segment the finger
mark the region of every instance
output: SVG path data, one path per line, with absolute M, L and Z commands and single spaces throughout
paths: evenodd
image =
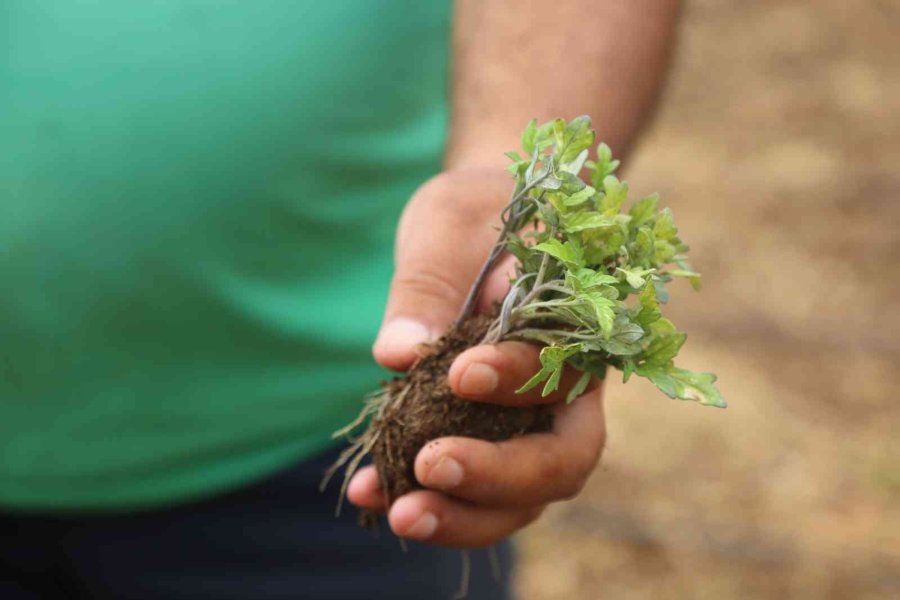
M 419 344 L 440 336 L 452 322 L 462 306 L 469 289 L 496 242 L 496 233 L 491 226 L 496 219 L 509 191 L 509 179 L 480 176 L 477 187 L 467 190 L 473 175 L 462 178 L 457 174 L 445 173 L 426 184 L 416 193 L 405 210 L 398 229 L 395 260 L 396 264 L 382 326 L 373 348 L 376 361 L 386 367 L 396 370 L 405 370 L 417 359 Z
M 422 490 L 412 492 L 397 499 L 389 511 L 388 521 L 395 534 L 401 537 L 455 548 L 472 548 L 489 546 L 507 537 L 539 516 L 544 507 L 534 506 L 512 509 L 499 509 L 482 507 L 457 500 L 433 491 Z
M 374 466 L 368 466 L 361 469 L 353 476 L 347 489 L 347 496 L 348 501 L 361 508 L 379 511 L 385 510 L 385 499 L 379 481 L 377 472 Z
M 448 381 L 454 393 L 463 398 L 485 402 L 516 406 L 543 403 L 555 403 L 563 400 L 581 376 L 579 372 L 566 366 L 557 390 L 546 397 L 541 396 L 543 386 L 539 385 L 522 394 L 516 394 L 517 390 L 542 368 L 539 358 L 540 348 L 532 344 L 521 342 L 502 342 L 495 345 L 482 345 L 471 348 L 460 354 L 451 366 L 448 375 Z
M 418 453 L 415 463 L 415 473 L 418 480 L 425 487 L 485 506 L 502 507 L 526 506 L 571 498 L 579 492 L 598 461 L 605 442 L 605 426 L 600 390 L 581 396 L 569 405 L 560 405 L 555 411 L 554 430 L 550 433 L 530 434 L 497 443 L 464 437 L 446 437 L 429 443 Z

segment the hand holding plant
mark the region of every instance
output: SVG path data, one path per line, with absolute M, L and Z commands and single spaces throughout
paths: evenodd
M 586 160 L 595 135 L 586 116 L 566 123 L 560 119 L 541 125 L 530 123 L 522 138 L 525 157 L 511 153 L 514 190 L 502 213 L 497 244 L 483 241 L 500 183 L 494 174 L 452 173 L 421 190 L 411 202 L 398 234 L 398 267 L 386 316 L 387 326 L 407 336 L 382 336 L 375 355 L 387 367 L 410 370 L 406 378 L 391 382 L 369 400 L 358 424 L 372 416 L 368 428 L 353 442 L 344 457 L 349 479 L 364 455 L 373 453 L 376 468 L 360 470 L 348 492 L 352 502 L 373 510 L 390 508 L 389 521 L 399 535 L 454 546 L 491 544 L 533 519 L 547 502 L 577 493 L 599 456 L 605 434 L 598 392 L 588 392 L 594 379 L 604 377 L 608 366 L 649 379 L 669 396 L 724 407 L 712 375 L 678 369 L 672 362 L 686 337 L 660 314 L 670 280 L 682 276 L 698 287 L 700 278 L 690 267 L 669 210 L 659 210 L 657 195 L 638 200 L 623 213 L 629 187 L 613 176 L 617 163 L 601 143 L 595 161 Z M 417 357 L 415 342 L 428 331 L 447 326 L 462 305 L 449 332 Z M 503 296 L 495 295 L 505 274 L 495 267 L 508 252 L 516 258 L 514 272 Z M 590 175 L 589 184 L 578 177 L 585 167 Z M 464 298 L 463 282 L 476 282 Z M 480 305 L 490 316 L 475 313 Z

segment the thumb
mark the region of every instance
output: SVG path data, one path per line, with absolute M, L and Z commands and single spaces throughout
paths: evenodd
M 452 323 L 462 306 L 472 284 L 494 245 L 497 233 L 493 225 L 498 219 L 511 185 L 508 177 L 494 173 L 446 172 L 432 179 L 415 193 L 406 208 L 399 224 L 396 243 L 395 268 L 381 329 L 373 347 L 373 355 L 378 363 L 393 370 L 407 370 L 419 355 L 419 345 L 439 338 Z

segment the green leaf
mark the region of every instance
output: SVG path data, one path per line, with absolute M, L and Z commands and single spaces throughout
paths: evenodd
M 607 229 L 618 225 L 614 220 L 607 216 L 593 212 L 577 212 L 564 215 L 563 220 L 563 226 L 567 233 L 574 233 L 584 231 L 599 229 Z
M 582 344 L 571 344 L 564 346 L 549 345 L 543 348 L 540 354 L 542 369 L 524 384 L 516 393 L 523 393 L 533 388 L 541 382 L 547 379 L 542 395 L 547 395 L 558 388 L 559 382 L 566 359 L 580 351 Z
M 676 237 L 678 229 L 675 225 L 672 212 L 669 208 L 664 208 L 657 214 L 653 229 L 653 233 L 656 240 L 670 241 Z
M 701 287 L 701 274 L 691 271 L 679 269 L 669 270 L 668 273 L 673 276 L 687 278 L 694 290 L 699 290 Z
M 630 269 L 619 267 L 615 270 L 622 273 L 630 286 L 635 289 L 642 289 L 646 283 L 648 275 L 654 272 L 655 268 L 643 269 L 638 268 Z
M 588 372 L 584 372 L 573 387 L 571 388 L 566 397 L 566 404 L 573 402 L 578 397 L 583 394 L 591 380 L 591 374 Z
M 585 292 L 580 297 L 587 301 L 592 309 L 595 317 L 600 328 L 603 333 L 607 337 L 611 335 L 615 317 L 614 309 L 617 303 L 599 292 Z
M 570 240 L 564 244 L 554 238 L 533 246 L 534 249 L 550 255 L 562 262 L 571 268 L 577 269 L 583 267 L 583 252 L 579 246 L 574 241 Z
M 628 190 L 628 186 L 627 182 L 620 182 L 614 175 L 609 175 L 602 180 L 602 186 L 605 196 L 601 201 L 598 208 L 603 213 L 610 216 L 619 212 L 623 204 L 627 198 Z
M 658 265 L 663 265 L 672 261 L 677 251 L 675 246 L 674 246 L 667 240 L 655 239 L 654 248 L 654 262 Z
M 552 371 L 549 378 L 547 380 L 541 394 L 543 398 L 547 396 L 558 389 L 563 369 L 561 365 L 560 367 Z
M 506 248 L 519 260 L 515 280 L 544 284 L 539 294 L 529 295 L 527 285 L 506 299 L 502 313 L 508 337 L 548 344 L 541 350 L 541 368 L 519 390 L 524 391 L 542 384 L 543 395 L 558 391 L 565 364 L 581 371 L 582 376 L 566 396 L 569 402 L 588 387 L 591 375 L 603 376 L 611 364 L 623 369 L 625 381 L 634 373 L 647 378 L 669 396 L 716 406 L 725 406 L 711 373 L 693 373 L 674 366 L 674 361 L 687 336 L 662 316 L 662 305 L 669 298 L 665 285 L 675 277 L 684 277 L 699 286 L 699 276 L 686 261 L 687 245 L 680 239 L 671 210 L 659 208 L 660 200 L 656 193 L 634 202 L 626 213 L 622 214 L 629 192 L 628 184 L 613 175 L 619 164 L 606 144 L 598 144 L 596 160 L 588 160 L 588 150 L 594 143 L 594 132 L 586 116 L 567 122 L 561 118 L 541 124 L 530 120 L 521 138 L 528 160 L 516 152 L 507 153 L 516 182 L 514 204 L 508 211 Z M 577 175 L 587 166 L 591 186 Z M 526 227 L 532 221 L 543 224 L 539 228 Z M 520 194 L 527 184 L 533 187 L 525 195 Z
M 670 398 L 696 401 L 700 404 L 725 408 L 727 404 L 718 389 L 714 384 L 717 378 L 713 373 L 696 373 L 669 365 L 665 366 L 653 364 L 637 365 L 636 373 L 647 378 Z
M 545 369 L 541 369 L 516 391 L 517 394 L 522 394 L 532 389 L 549 377 L 552 371 L 548 371 Z
M 656 287 L 653 285 L 646 285 L 641 292 L 639 299 L 638 310 L 634 317 L 634 321 L 642 327 L 647 327 L 661 318 L 661 313 L 658 300 L 656 294 Z
M 540 183 L 540 186 L 547 190 L 557 190 L 561 188 L 563 184 L 562 180 L 552 176 L 549 176 Z
M 563 162 L 560 167 L 562 171 L 567 172 L 576 176 L 583 168 L 589 154 L 589 150 L 583 149 L 571 162 Z
M 631 376 L 634 372 L 635 368 L 635 363 L 631 360 L 625 359 L 623 362 L 623 383 L 627 383 Z
M 675 358 L 686 339 L 687 334 L 679 332 L 674 332 L 653 337 L 644 353 L 644 359 L 649 363 L 659 365 L 665 365 L 671 362 Z
M 665 285 L 664 281 L 656 279 L 652 282 L 655 288 L 655 292 L 658 299 L 659 303 L 664 304 L 668 302 L 669 296 L 668 292 Z
M 670 375 L 680 387 L 677 391 L 677 396 L 682 399 L 696 401 L 702 404 L 724 408 L 728 406 L 718 389 L 714 384 L 717 379 L 716 375 L 712 373 L 696 373 L 683 369 L 673 367 L 670 371 Z
M 608 145 L 604 143 L 600 143 L 597 149 L 598 160 L 595 163 L 588 165 L 592 172 L 591 177 L 592 184 L 597 188 L 601 187 L 605 178 L 613 173 L 619 165 L 619 160 L 612 160 L 612 152 Z
M 524 150 L 528 155 L 533 154 L 535 149 L 535 140 L 537 133 L 537 119 L 531 119 L 523 132 L 521 139 L 521 143 Z
M 631 226 L 636 229 L 641 226 L 651 222 L 655 217 L 659 202 L 659 195 L 655 193 L 641 199 L 630 208 L 629 215 L 632 217 Z
M 587 186 L 581 178 L 567 171 L 561 170 L 557 175 L 562 182 L 561 191 L 567 195 L 572 195 L 586 188 Z
M 650 263 L 654 257 L 655 249 L 654 241 L 652 231 L 649 227 L 644 226 L 638 230 L 632 247 L 632 258 L 635 264 L 645 265 Z
M 584 351 L 568 359 L 568 363 L 574 368 L 580 371 L 588 373 L 599 379 L 605 379 L 608 366 L 605 356 L 600 352 L 588 352 Z
M 599 346 L 612 355 L 629 356 L 640 353 L 642 348 L 639 342 L 645 335 L 645 331 L 638 325 L 629 320 L 627 314 L 621 314 L 616 317 L 612 333 L 608 339 L 599 341 Z
M 584 188 L 567 197 L 564 201 L 564 204 L 569 207 L 573 207 L 578 206 L 588 201 L 596 194 L 596 190 L 590 186 L 585 186 Z M 590 213 L 578 213 L 581 214 L 592 214 Z
M 572 163 L 584 151 L 593 145 L 595 133 L 591 127 L 591 118 L 583 115 L 575 118 L 561 128 L 560 122 L 565 123 L 559 118 L 554 125 L 554 132 L 557 142 L 557 152 L 560 158 L 560 164 Z
M 566 273 L 566 284 L 571 286 L 578 291 L 590 290 L 602 286 L 606 287 L 619 281 L 616 277 L 587 268 L 583 268 L 573 271 L 571 270 Z
M 665 367 L 656 365 L 642 365 L 637 367 L 636 373 L 650 380 L 659 389 L 668 396 L 673 399 L 678 398 L 679 391 L 676 383 Z

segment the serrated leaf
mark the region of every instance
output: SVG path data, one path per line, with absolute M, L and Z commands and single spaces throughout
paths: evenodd
M 524 150 L 529 156 L 535 151 L 535 139 L 537 132 L 537 119 L 531 119 L 527 125 L 521 137 L 521 143 Z
M 657 214 L 653 229 L 654 236 L 657 241 L 662 240 L 669 241 L 676 237 L 678 229 L 675 225 L 673 215 L 669 208 L 664 208 Z
M 639 375 L 649 379 L 659 389 L 668 396 L 674 399 L 678 397 L 678 388 L 674 380 L 664 367 L 654 365 L 643 367 L 639 366 L 636 371 Z
M 571 174 L 576 175 L 582 170 L 589 154 L 589 150 L 584 149 L 570 162 L 563 162 L 561 165 L 561 170 Z
M 677 333 L 678 331 L 674 324 L 668 319 L 664 318 L 660 318 L 651 325 L 650 328 L 651 333 L 655 335 L 661 335 L 673 333 Z
M 724 408 L 728 406 L 715 384 L 717 377 L 714 373 L 696 373 L 683 369 L 672 367 L 669 374 L 682 389 L 677 390 L 679 399 L 693 400 L 702 404 Z
M 602 180 L 602 187 L 605 195 L 600 201 L 598 209 L 605 214 L 610 215 L 618 213 L 627 198 L 628 190 L 628 186 L 627 182 L 620 182 L 614 175 L 609 175 Z
M 557 190 L 561 188 L 563 184 L 562 180 L 552 176 L 547 176 L 540 184 L 540 186 L 547 190 Z
M 638 310 L 634 317 L 634 321 L 642 327 L 647 327 L 661 318 L 661 312 L 659 306 L 659 302 L 656 295 L 656 289 L 654 285 L 646 285 L 641 292 L 639 299 Z
M 695 290 L 699 290 L 701 287 L 701 274 L 691 271 L 679 269 L 666 271 L 672 276 L 686 278 Z
M 560 367 L 552 371 L 549 378 L 547 380 L 541 394 L 543 398 L 547 396 L 558 389 L 563 369 L 561 365 Z
M 652 268 L 648 269 L 642 269 L 638 268 L 632 269 L 628 269 L 620 267 L 617 267 L 616 271 L 622 273 L 630 286 L 635 289 L 642 289 L 647 281 L 647 276 L 656 270 Z
M 516 394 L 521 394 L 531 390 L 550 376 L 551 372 L 545 369 L 541 369 L 524 384 L 520 388 L 516 390 Z
M 577 269 L 583 267 L 583 253 L 580 248 L 574 241 L 570 240 L 564 244 L 554 238 L 533 246 L 534 249 L 548 254 L 572 268 Z
M 591 374 L 588 372 L 584 372 L 572 388 L 571 388 L 566 397 L 566 404 L 573 402 L 578 397 L 583 394 L 591 380 Z
M 647 348 L 644 353 L 644 359 L 649 363 L 659 365 L 665 365 L 672 361 L 677 355 L 687 337 L 685 333 L 675 332 L 656 336 L 652 338 Z
M 534 177 L 534 172 L 536 168 L 539 161 L 539 149 L 535 147 L 531 154 L 531 157 L 528 165 L 525 171 L 524 175 L 526 182 L 530 183 Z
M 663 265 L 672 261 L 675 256 L 677 251 L 675 246 L 674 246 L 667 240 L 663 240 L 655 239 L 654 248 L 654 262 L 658 265 Z
M 711 374 L 697 374 L 674 367 L 673 360 L 685 341 L 685 334 L 677 331 L 672 323 L 662 317 L 660 304 L 668 299 L 666 285 L 674 277 L 686 277 L 696 286 L 700 278 L 685 260 L 687 245 L 680 239 L 670 209 L 659 209 L 659 198 L 655 194 L 635 201 L 625 215 L 621 212 L 628 195 L 628 184 L 612 175 L 618 165 L 607 145 L 598 144 L 596 160 L 588 160 L 587 151 L 595 136 L 586 117 L 569 121 L 558 119 L 539 125 L 532 119 L 521 139 L 530 161 L 513 152 L 506 154 L 513 162 L 509 169 L 516 177 L 516 194 L 539 178 L 542 183 L 518 198 L 507 214 L 515 228 L 506 247 L 520 260 L 515 280 L 536 276 L 541 270 L 542 293 L 529 298 L 526 288 L 506 298 L 500 314 L 508 326 L 509 336 L 548 344 L 541 353 L 541 368 L 523 387 L 521 392 L 542 383 L 544 395 L 558 389 L 566 363 L 583 373 L 578 385 L 566 395 L 570 401 L 588 385 L 589 373 L 603 374 L 610 363 L 623 368 L 625 381 L 633 372 L 648 378 L 668 396 L 724 406 Z M 529 234 L 521 228 L 533 218 L 544 225 Z M 592 185 L 587 186 L 577 173 L 587 166 Z M 636 303 L 626 305 L 627 296 L 637 294 Z M 530 247 L 525 243 L 531 235 L 536 243 Z M 677 267 L 670 272 L 663 268 L 672 263 Z M 534 305 L 515 306 L 526 300 Z
M 621 315 L 617 319 L 615 329 L 612 338 L 623 342 L 630 343 L 637 342 L 645 335 L 645 331 L 638 325 L 628 320 L 627 316 Z
M 590 186 L 585 186 L 584 188 L 567 197 L 564 201 L 564 204 L 569 207 L 576 207 L 588 201 L 596 194 L 596 190 Z M 590 213 L 577 213 L 580 214 L 592 214 Z
M 614 309 L 616 305 L 615 301 L 610 299 L 603 294 L 598 292 L 585 292 L 581 296 L 589 302 L 601 331 L 607 337 L 611 335 L 615 317 Z
M 560 164 L 571 163 L 584 151 L 593 145 L 595 135 L 591 125 L 590 117 L 583 115 L 573 119 L 561 129 L 555 124 L 554 129 L 557 139 L 557 152 L 560 157 Z
M 653 284 L 655 288 L 655 292 L 659 303 L 663 304 L 667 303 L 669 299 L 669 295 L 665 283 L 661 280 L 654 280 Z
M 635 264 L 644 265 L 650 263 L 654 257 L 655 249 L 652 231 L 649 227 L 644 226 L 637 230 L 634 242 L 632 246 L 632 258 Z
M 609 284 L 614 284 L 618 282 L 617 278 L 613 276 L 587 268 L 581 268 L 581 269 L 569 271 L 566 275 L 566 283 L 579 291 L 592 289 L 601 286 L 609 286 Z
M 623 361 L 623 383 L 627 383 L 634 371 L 635 365 L 633 361 L 627 359 Z
M 629 214 L 632 218 L 631 225 L 636 228 L 652 222 L 656 214 L 659 202 L 659 195 L 654 193 L 637 201 L 629 210 Z
M 606 177 L 610 175 L 616 170 L 619 165 L 619 160 L 612 160 L 612 152 L 608 145 L 604 143 L 600 143 L 597 149 L 598 160 L 589 166 L 591 170 L 591 179 L 593 186 L 599 188 Z
M 617 226 L 616 222 L 608 217 L 594 212 L 578 212 L 565 215 L 563 219 L 563 225 L 567 233 L 574 233 L 591 230 L 602 229 L 606 229 Z

